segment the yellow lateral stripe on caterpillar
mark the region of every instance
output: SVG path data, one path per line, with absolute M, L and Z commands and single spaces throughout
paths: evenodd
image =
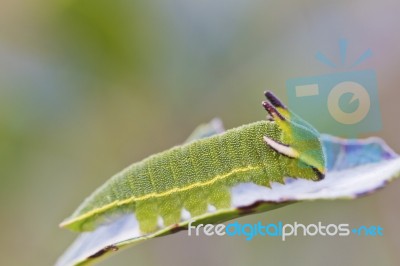
M 118 200 L 111 203 L 103 206 L 99 208 L 94 209 L 73 219 L 64 222 L 60 224 L 60 227 L 64 227 L 71 223 L 88 218 L 98 213 L 101 213 L 115 206 L 119 206 L 147 199 L 161 197 L 169 195 L 173 193 L 181 192 L 189 190 L 198 187 L 204 186 L 211 185 L 217 181 L 228 177 L 232 175 L 237 173 L 241 173 L 260 168 L 258 167 L 247 166 L 249 167 L 239 168 L 234 170 L 226 174 L 222 175 L 217 175 L 212 179 L 208 181 L 204 182 L 199 182 L 180 188 L 176 188 L 160 193 L 152 193 L 139 197 L 133 197 L 123 200 Z

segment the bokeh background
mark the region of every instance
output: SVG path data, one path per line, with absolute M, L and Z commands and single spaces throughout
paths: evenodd
M 134 161 L 182 142 L 196 126 L 217 116 L 222 118 L 227 128 L 262 119 L 266 116 L 260 105 L 265 88 L 270 88 L 286 102 L 285 82 L 290 78 L 331 73 L 347 69 L 333 69 L 315 60 L 315 52 L 321 51 L 334 60 L 339 60 L 338 40 L 345 37 L 349 43 L 349 60 L 353 60 L 369 47 L 374 55 L 357 69 L 376 69 L 383 129 L 363 135 L 378 135 L 400 153 L 399 124 L 400 44 L 400 2 L 395 0 L 371 1 L 354 0 L 350 1 L 257 1 L 225 0 L 215 1 L 155 0 L 151 1 L 57 0 L 1 0 L 0 17 L 0 229 L 0 265 L 52 265 L 77 235 L 57 227 L 58 223 L 71 213 L 84 198 L 113 174 Z M 105 261 L 101 265 L 341 265 L 400 265 L 399 193 L 400 181 L 395 181 L 386 188 L 370 196 L 352 201 L 330 201 L 295 204 L 275 211 L 241 218 L 241 222 L 263 222 L 346 223 L 353 225 L 381 225 L 384 229 L 384 237 L 349 237 L 345 238 L 303 237 L 291 238 L 284 242 L 277 239 L 258 237 L 249 242 L 239 237 L 188 237 L 185 232 L 143 243 Z

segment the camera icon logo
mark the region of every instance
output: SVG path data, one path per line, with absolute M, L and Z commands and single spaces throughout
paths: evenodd
M 318 76 L 297 78 L 289 79 L 286 84 L 289 106 L 297 113 L 316 127 L 320 131 L 345 137 L 355 137 L 359 134 L 374 131 L 380 130 L 382 126 L 380 112 L 376 76 L 375 71 L 371 69 L 355 71 L 327 74 Z M 372 54 L 369 49 L 352 65 L 355 66 L 362 62 Z M 344 62 L 346 51 L 346 42 L 342 40 L 340 43 L 342 60 Z M 317 59 L 331 66 L 335 65 L 319 52 Z
M 370 98 L 368 93 L 364 87 L 358 83 L 351 81 L 345 81 L 340 83 L 333 87 L 328 96 L 328 110 L 330 114 L 334 119 L 340 123 L 352 125 L 358 123 L 363 120 L 368 113 L 370 109 Z M 353 94 L 351 101 L 350 99 L 350 104 L 357 100 L 360 102 L 357 109 L 350 113 L 344 112 L 340 106 L 340 100 L 342 96 L 347 93 Z

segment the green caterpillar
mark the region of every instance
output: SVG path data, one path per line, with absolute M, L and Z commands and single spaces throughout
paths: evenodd
M 261 103 L 269 115 L 268 119 L 229 130 L 223 133 L 188 143 L 151 156 L 128 167 L 115 175 L 88 197 L 69 218 L 59 225 L 75 231 L 88 231 L 93 230 L 103 223 L 112 222 L 116 216 L 128 213 L 135 215 L 142 233 L 154 232 L 159 228 L 179 223 L 184 218 L 183 212 L 187 211 L 193 217 L 218 209 L 229 208 L 231 204 L 230 189 L 237 184 L 249 182 L 269 187 L 271 182 L 284 182 L 284 177 L 294 177 L 317 181 L 323 179 L 325 174 L 325 159 L 318 133 L 312 126 L 289 110 L 270 92 L 264 92 L 268 100 Z

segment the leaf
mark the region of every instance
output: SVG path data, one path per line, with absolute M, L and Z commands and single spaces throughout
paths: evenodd
M 325 199 L 352 199 L 372 193 L 396 177 L 400 174 L 400 157 L 379 138 L 370 138 L 363 140 L 355 139 L 351 140 L 339 138 L 327 135 L 322 135 L 322 139 L 327 161 L 328 172 L 324 180 L 317 182 L 310 181 L 303 179 L 285 178 L 285 184 L 273 183 L 270 188 L 256 185 L 252 183 L 244 183 L 231 188 L 232 203 L 230 208 L 216 211 L 192 218 L 193 225 L 199 224 L 224 222 L 228 220 L 253 213 L 262 212 L 278 208 L 293 203 L 301 201 Z M 160 236 L 171 234 L 187 228 L 189 220 L 182 222 L 147 235 L 141 235 L 138 224 L 133 215 L 126 215 L 111 223 L 100 227 L 94 231 L 81 233 L 67 251 L 59 259 L 55 265 L 81 265 L 98 261 L 120 250 L 139 243 L 145 240 Z M 218 119 L 214 119 L 209 124 L 201 125 L 186 141 L 191 141 L 195 139 L 206 137 L 223 132 L 222 122 Z

